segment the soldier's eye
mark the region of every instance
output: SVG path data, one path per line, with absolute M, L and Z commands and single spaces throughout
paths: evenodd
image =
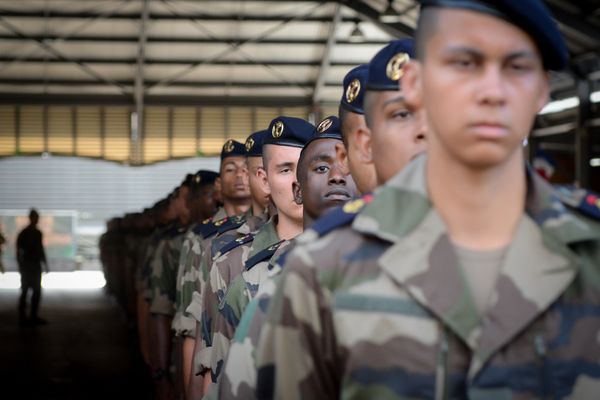
M 325 173 L 329 171 L 330 169 L 330 167 L 326 165 L 320 165 L 315 168 L 315 171 L 319 173 Z

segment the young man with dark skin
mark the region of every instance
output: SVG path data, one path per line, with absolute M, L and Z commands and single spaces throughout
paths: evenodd
M 183 266 L 191 250 L 196 234 L 194 228 L 198 227 L 204 221 L 214 215 L 216 210 L 215 182 L 219 175 L 212 171 L 200 170 L 191 176 L 190 180 L 189 193 L 187 197 L 187 206 L 190 211 L 191 224 L 185 235 L 181 248 L 176 281 L 176 289 L 175 312 L 171 326 L 175 336 L 174 341 L 175 349 L 174 354 L 176 393 L 182 393 L 185 387 L 184 383 L 189 379 L 189 370 L 186 372 L 186 364 L 183 359 L 183 342 L 185 337 L 183 334 L 190 326 L 185 318 L 182 308 Z
M 172 344 L 171 325 L 175 310 L 176 290 L 176 279 L 181 248 L 190 220 L 190 212 L 187 208 L 187 200 L 191 183 L 192 175 L 188 175 L 182 184 L 172 194 L 170 205 L 176 216 L 176 220 L 170 228 L 163 236 L 159 242 L 152 263 L 152 274 L 150 280 L 151 295 L 149 324 L 150 328 L 151 358 L 157 398 L 167 400 L 172 398 L 175 386 L 169 377 L 168 371 L 172 361 L 171 356 Z
M 294 201 L 292 185 L 296 178 L 296 169 L 301 150 L 314 131 L 314 126 L 303 119 L 282 116 L 272 120 L 268 131 L 270 135 L 265 139 L 263 146 L 263 156 L 264 168 L 259 171 L 264 186 L 268 188 L 273 205 L 278 213 L 257 231 L 225 246 L 216 257 L 211 268 L 203 303 L 202 330 L 202 350 L 197 354 L 204 368 L 210 369 L 211 374 L 206 377 L 215 383 L 219 372 L 218 364 L 222 363 L 223 351 L 221 346 L 227 346 L 228 341 L 220 330 L 221 326 L 217 324 L 218 312 L 217 308 L 232 282 L 250 268 L 248 263 L 253 262 L 252 271 L 261 271 L 255 265 L 267 259 L 269 251 L 275 251 L 280 246 L 302 232 L 302 207 Z M 260 274 L 252 277 L 252 286 L 257 288 L 264 276 Z M 241 286 L 236 286 L 237 298 L 246 294 Z
M 297 204 L 303 204 L 303 225 L 306 230 L 319 218 L 353 198 L 356 192 L 356 186 L 338 156 L 337 147 L 342 142 L 342 137 L 339 120 L 333 116 L 325 119 L 318 125 L 314 135 L 301 152 L 297 170 L 297 181 L 293 183 L 294 198 Z M 261 328 L 265 321 L 266 316 L 264 312 L 273 293 L 276 281 L 281 268 L 283 253 L 279 247 L 268 263 L 268 279 L 260 285 L 256 297 L 247 304 L 237 304 L 239 310 L 233 310 L 234 315 L 238 315 L 239 324 L 235 332 L 235 339 L 231 331 L 227 336 L 232 342 L 223 367 L 223 371 L 218 382 L 206 399 L 241 399 L 248 400 L 256 398 L 255 388 L 256 372 L 254 356 Z M 233 309 L 237 306 L 234 301 L 229 301 L 230 293 L 228 292 L 224 300 L 225 304 L 230 303 Z M 293 242 L 283 249 L 287 253 L 293 247 Z
M 198 322 L 201 318 L 201 295 L 204 285 L 204 278 L 208 273 L 213 258 L 220 248 L 229 242 L 256 230 L 265 223 L 268 218 L 267 208 L 269 201 L 269 194 L 268 187 L 264 188 L 259 172 L 262 168 L 262 144 L 268 132 L 263 130 L 252 133 L 246 140 L 244 147 L 244 152 L 248 169 L 251 206 L 247 212 L 229 219 L 218 227 L 217 232 L 213 235 L 209 235 L 199 243 L 199 260 L 196 264 L 200 275 L 193 283 L 196 291 L 186 312 L 190 319 L 194 319 L 195 330 L 190 330 L 190 334 L 186 336 L 184 343 L 184 367 L 188 370 L 186 384 L 186 392 L 187 398 L 193 399 L 202 397 L 203 387 L 203 375 L 196 375 L 196 367 L 193 362 L 195 343 L 200 332 L 197 328 Z M 195 331 L 195 336 L 190 335 Z M 220 224 L 219 220 L 215 224 Z
M 566 66 L 566 47 L 555 23 L 541 1 L 423 0 L 416 38 L 417 61 L 407 64 L 401 86 L 408 106 L 425 109 L 428 119 L 428 154 L 419 157 L 393 178 L 343 224 L 297 246 L 287 259 L 286 268 L 270 306 L 258 347 L 258 391 L 262 398 L 459 398 L 559 398 L 594 399 L 600 386 L 600 344 L 596 336 L 600 328 L 600 224 L 563 205 L 551 187 L 526 165 L 522 147 L 537 114 L 548 100 L 548 71 Z
M 179 260 L 179 269 L 182 280 L 177 282 L 180 297 L 176 304 L 177 312 L 180 316 L 180 326 L 175 328 L 175 335 L 183 337 L 181 355 L 181 379 L 182 391 L 186 392 L 187 383 L 191 378 L 191 368 L 194 344 L 196 321 L 192 315 L 187 311 L 194 297 L 194 293 L 198 288 L 200 261 L 203 251 L 206 247 L 204 243 L 234 227 L 227 222 L 231 218 L 244 216 L 249 210 L 251 206 L 248 171 L 244 144 L 233 140 L 229 140 L 223 145 L 221 153 L 220 176 L 215 179 L 215 199 L 220 198 L 223 204 L 212 217 L 195 226 L 188 244 L 189 250 L 185 256 Z

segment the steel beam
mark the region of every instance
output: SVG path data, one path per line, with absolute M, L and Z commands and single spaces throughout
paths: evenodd
M 337 4 L 335 7 L 333 17 L 329 29 L 327 43 L 323 52 L 321 64 L 318 73 L 313 91 L 313 106 L 316 106 L 321 97 L 321 93 L 324 86 L 327 74 L 330 64 L 331 53 L 336 41 L 336 31 L 340 21 L 341 21 L 341 5 Z
M 147 36 L 147 43 L 184 43 L 203 44 L 207 43 L 216 44 L 231 44 L 240 45 L 252 38 L 244 37 L 216 37 L 212 38 L 191 36 L 181 36 L 175 37 L 157 36 Z M 136 44 L 138 41 L 138 36 L 123 35 L 79 35 L 67 37 L 69 41 L 78 42 L 104 42 L 111 43 L 115 42 Z M 327 39 L 296 38 L 288 37 L 290 38 L 279 37 L 277 38 L 263 38 L 259 43 L 266 44 L 305 45 L 326 45 Z M 13 41 L 33 40 L 37 41 L 48 40 L 59 40 L 64 39 L 59 35 L 50 34 L 45 36 L 39 35 L 28 35 L 21 37 L 4 33 L 0 33 L 0 40 Z M 365 45 L 383 45 L 389 42 L 385 40 L 380 40 L 366 39 L 365 41 L 358 43 L 351 42 L 347 39 L 339 39 L 338 44 L 358 46 Z
M 227 106 L 286 107 L 310 106 L 312 98 L 308 96 L 304 97 L 290 96 L 279 96 L 275 97 L 269 96 L 260 97 L 254 96 L 201 96 L 179 95 L 146 95 L 144 99 L 144 105 L 185 106 Z M 57 105 L 76 105 L 133 106 L 132 95 L 80 94 L 26 94 L 14 92 L 0 93 L 0 104 L 9 105 L 42 105 L 46 104 Z

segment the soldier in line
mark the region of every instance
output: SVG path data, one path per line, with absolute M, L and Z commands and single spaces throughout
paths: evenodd
M 256 265 L 246 262 L 246 270 L 233 281 L 223 300 L 215 324 L 223 343 L 219 344 L 217 334 L 213 344 L 213 366 L 225 362 L 216 384 L 212 386 L 207 398 L 212 399 L 220 398 L 227 399 L 231 398 L 248 399 L 255 398 L 256 370 L 254 366 L 254 354 L 259 333 L 265 317 L 264 311 L 274 290 L 274 282 L 280 271 L 280 261 L 294 245 L 293 239 L 287 247 L 279 246 L 276 250 L 269 249 L 274 254 Z M 303 228 L 307 229 L 320 217 L 354 197 L 357 188 L 342 162 L 337 156 L 337 145 L 342 141 L 342 137 L 339 120 L 333 116 L 325 119 L 320 123 L 312 137 L 302 150 L 298 163 L 296 180 L 293 184 L 294 200 L 303 206 Z M 260 282 L 255 295 L 250 288 L 254 287 L 253 274 L 265 274 L 268 278 Z
M 399 85 L 407 59 L 413 56 L 413 40 L 397 40 L 391 42 L 375 55 L 368 65 L 366 77 L 359 84 L 353 83 L 355 78 L 350 79 L 360 68 L 352 69 L 345 79 L 344 93 L 348 93 L 351 86 L 362 88 L 356 98 L 350 98 L 353 109 L 363 109 L 363 99 L 369 97 L 369 107 L 365 107 L 365 117 L 372 124 L 361 133 L 366 140 L 353 150 L 369 155 L 362 159 L 369 162 L 368 166 L 375 171 L 374 186 L 389 179 L 390 175 L 399 171 L 413 158 L 424 150 L 425 142 L 424 134 L 425 128 L 420 115 L 423 111 L 406 108 Z M 221 389 L 220 398 L 254 398 L 256 372 L 253 355 L 259 339 L 260 329 L 265 321 L 265 311 L 274 290 L 273 282 L 269 282 L 260 296 L 259 303 L 250 308 L 250 312 L 242 317 L 244 321 L 242 330 L 236 333 L 236 339 L 231 356 L 232 360 L 227 360 L 225 368 L 229 368 L 227 379 L 219 385 Z M 364 200 L 359 200 L 325 218 L 317 224 L 320 230 L 327 229 L 330 224 L 338 224 L 340 219 L 353 215 L 350 211 Z M 389 152 L 382 154 L 381 149 L 397 149 L 397 156 L 392 160 L 389 156 Z M 270 275 L 277 275 L 283 261 L 276 263 Z M 344 96 L 341 103 L 348 102 L 348 96 Z M 367 94 L 363 95 L 366 88 Z
M 177 297 L 176 312 L 180 317 L 180 325 L 173 327 L 176 336 L 182 337 L 181 360 L 180 358 L 182 392 L 186 391 L 187 382 L 191 379 L 191 371 L 196 325 L 192 312 L 188 311 L 193 298 L 194 293 L 198 288 L 201 258 L 207 248 L 213 240 L 225 235 L 241 227 L 251 215 L 249 181 L 244 144 L 229 139 L 224 145 L 221 154 L 220 176 L 215 182 L 215 192 L 220 195 L 224 205 L 210 218 L 195 226 L 189 236 L 189 252 L 179 260 L 178 275 L 182 277 L 177 283 L 177 291 L 181 294 Z M 253 217 L 248 221 L 254 221 Z
M 187 199 L 192 176 L 188 175 L 178 188 L 174 190 L 171 197 L 170 205 L 173 209 L 176 218 L 160 240 L 151 263 L 150 292 L 151 296 L 150 303 L 150 320 L 149 318 L 152 370 L 152 377 L 155 381 L 156 395 L 158 399 L 170 399 L 173 395 L 173 383 L 170 377 L 170 370 L 172 363 L 172 345 L 171 324 L 175 309 L 176 285 L 176 275 L 182 243 L 190 221 L 190 215 L 187 206 Z
M 424 107 L 428 120 L 428 155 L 419 156 L 374 194 L 348 207 L 348 217 L 325 230 L 316 226 L 297 240 L 298 245 L 286 259 L 284 272 L 270 304 L 257 349 L 257 398 L 439 398 L 561 398 L 590 399 L 597 398 L 600 315 L 598 280 L 600 261 L 600 225 L 573 208 L 565 207 L 545 181 L 525 165 L 522 144 L 549 95 L 548 71 L 565 67 L 567 55 L 565 44 L 550 14 L 539 0 L 507 1 L 423 0 L 416 35 L 417 60 L 405 66 L 402 88 L 408 107 Z
M 178 264 L 175 286 L 176 295 L 175 300 L 175 312 L 171 324 L 171 328 L 175 335 L 174 340 L 173 362 L 175 366 L 175 382 L 176 394 L 183 392 L 184 384 L 184 376 L 182 357 L 182 352 L 183 338 L 181 334 L 186 328 L 185 321 L 180 305 L 182 300 L 181 283 L 183 279 L 183 275 L 182 260 L 186 260 L 191 250 L 193 239 L 196 234 L 194 230 L 213 215 L 216 211 L 215 181 L 218 177 L 218 173 L 211 171 L 200 170 L 192 176 L 187 199 L 187 207 L 190 212 L 190 224 L 182 242 Z
M 21 293 L 18 306 L 20 326 L 31 325 L 45 325 L 47 321 L 39 317 L 38 311 L 41 299 L 41 284 L 42 270 L 48 273 L 48 264 L 43 245 L 43 236 L 41 231 L 37 227 L 39 220 L 39 214 L 36 209 L 31 209 L 29 216 L 30 223 L 18 234 L 16 244 L 16 252 L 19 271 L 21 278 Z M 29 316 L 27 312 L 27 298 L 30 290 L 32 291 Z
M 204 387 L 209 386 L 207 381 L 215 382 L 218 372 L 216 365 L 211 365 L 214 335 L 219 335 L 214 325 L 219 306 L 232 280 L 241 273 L 246 262 L 264 254 L 263 250 L 271 248 L 275 250 L 280 245 L 302 232 L 302 206 L 294 203 L 292 185 L 295 180 L 297 164 L 301 150 L 314 131 L 314 126 L 306 121 L 298 118 L 281 116 L 271 121 L 269 128 L 270 135 L 263 142 L 263 156 L 264 168 L 260 172 L 264 184 L 268 185 L 272 203 L 278 212 L 255 233 L 251 233 L 224 246 L 215 258 L 209 272 L 209 278 L 206 283 L 206 288 L 203 293 L 202 310 L 202 342 L 195 342 L 197 347 L 201 344 L 201 351 L 196 353 L 201 367 L 206 370 L 210 370 L 210 374 L 206 374 Z
M 168 198 L 159 201 L 153 205 L 151 214 L 152 220 L 153 230 L 146 244 L 141 262 L 140 267 L 136 274 L 137 311 L 138 321 L 138 332 L 140 348 L 144 360 L 150 369 L 153 361 L 151 359 L 150 326 L 150 301 L 151 297 L 150 279 L 152 270 L 151 266 L 153 258 L 161 238 L 169 228 L 173 216 L 171 212 Z
M 371 192 L 377 186 L 376 182 L 375 169 L 372 163 L 372 159 L 366 150 L 367 146 L 367 127 L 364 115 L 363 101 L 366 89 L 366 82 L 368 77 L 369 69 L 368 64 L 363 64 L 354 68 L 346 74 L 343 80 L 343 86 L 344 88 L 339 107 L 339 118 L 343 137 L 343 141 L 346 151 L 346 156 L 344 160 L 359 192 L 363 194 Z
M 376 187 L 382 185 L 408 164 L 408 162 L 426 150 L 426 123 L 424 113 L 422 109 L 417 110 L 409 108 L 405 102 L 402 87 L 403 68 L 414 55 L 412 38 L 392 41 L 377 53 L 369 63 L 368 75 L 364 100 L 364 115 L 367 127 L 364 131 L 364 139 L 361 148 L 366 155 L 365 161 L 374 166 L 376 179 Z

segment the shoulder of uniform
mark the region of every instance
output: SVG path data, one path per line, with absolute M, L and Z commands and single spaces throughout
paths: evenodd
M 567 206 L 578 211 L 588 217 L 596 220 L 600 220 L 600 195 L 591 191 L 585 189 L 577 188 L 570 186 L 555 186 L 556 193 L 561 202 Z
M 250 242 L 254 239 L 254 234 L 250 233 L 235 239 L 222 246 L 218 253 L 218 254 L 222 255 L 229 252 L 234 249 L 240 246 Z
M 204 222 L 196 228 L 195 233 L 201 236 L 205 239 L 210 237 L 217 233 L 220 227 L 227 222 L 229 218 L 227 217 L 214 221 L 211 219 L 205 223 Z
M 262 261 L 270 259 L 275 253 L 280 246 L 284 241 L 284 239 L 260 251 L 248 259 L 245 263 L 245 270 L 249 270 L 256 265 Z
M 225 221 L 218 226 L 217 227 L 217 233 L 221 234 L 231 230 L 236 229 L 245 223 L 246 219 L 244 214 L 242 214 L 229 218 L 225 218 Z
M 372 201 L 373 195 L 369 193 L 348 202 L 342 206 L 335 209 L 329 212 L 324 216 L 320 218 L 312 225 L 311 230 L 315 231 L 319 237 L 324 235 L 338 228 L 351 224 L 358 214 L 366 205 Z

